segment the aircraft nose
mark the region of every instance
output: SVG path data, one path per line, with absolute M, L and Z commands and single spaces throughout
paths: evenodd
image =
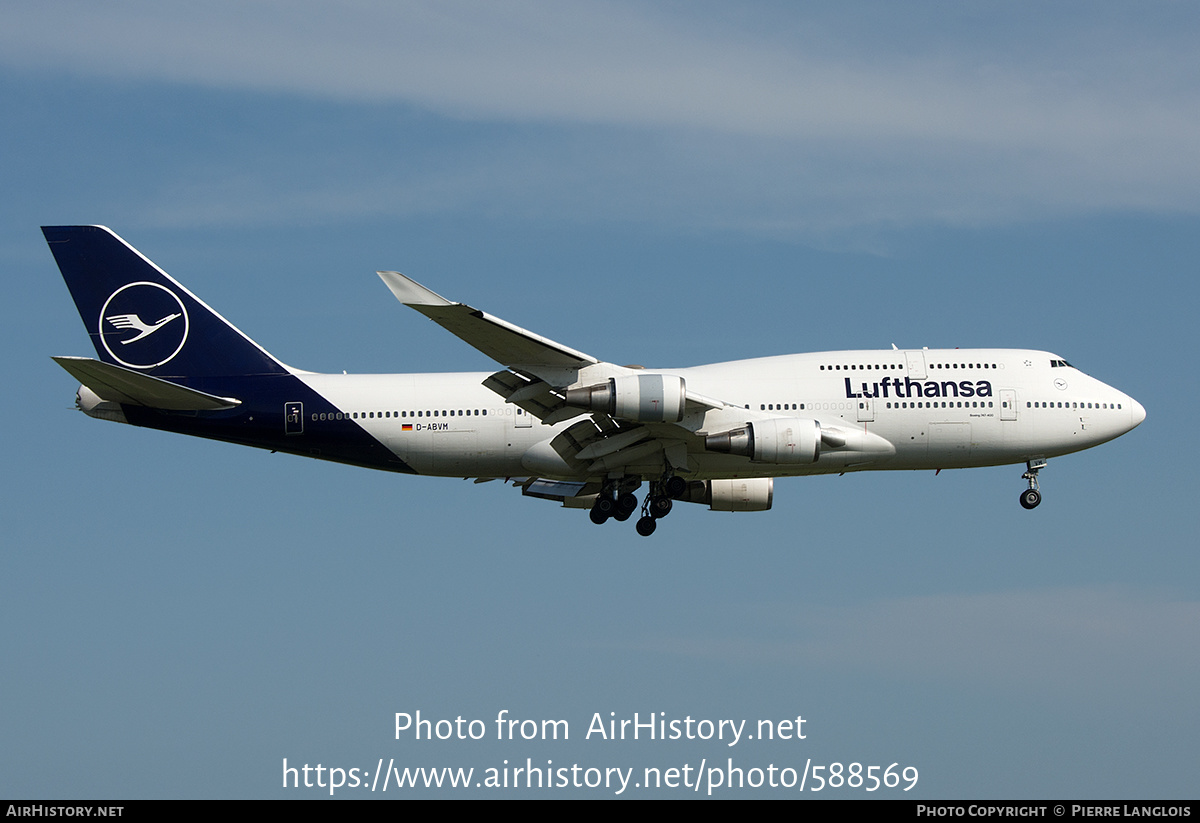
M 1145 408 L 1138 402 L 1130 397 L 1131 413 L 1131 428 L 1138 426 L 1145 420 L 1146 416 Z

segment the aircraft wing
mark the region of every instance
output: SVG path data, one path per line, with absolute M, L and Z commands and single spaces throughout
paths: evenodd
M 599 363 L 597 359 L 509 323 L 465 304 L 450 301 L 400 273 L 392 271 L 378 271 L 379 275 L 400 302 L 420 312 L 475 348 L 506 367 L 536 373 L 538 365 L 559 369 L 576 369 Z
M 586 409 L 566 404 L 564 389 L 580 379 L 580 371 L 591 366 L 601 366 L 604 373 L 591 375 L 598 380 L 616 374 L 634 374 L 636 369 L 602 362 L 593 357 L 519 327 L 467 305 L 450 301 L 406 276 L 394 271 L 379 271 L 378 274 L 400 302 L 418 311 L 506 368 L 485 379 L 483 385 L 547 424 L 552 425 L 587 413 Z M 728 405 L 721 401 L 688 392 L 686 397 L 689 408 L 720 408 Z

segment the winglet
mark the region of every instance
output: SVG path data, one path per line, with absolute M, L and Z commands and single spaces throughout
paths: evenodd
M 410 306 L 422 305 L 437 306 L 449 306 L 454 304 L 427 288 L 398 272 L 392 271 L 378 271 L 377 273 L 400 302 Z

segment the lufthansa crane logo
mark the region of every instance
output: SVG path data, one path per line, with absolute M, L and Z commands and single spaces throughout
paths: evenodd
M 178 296 L 168 288 L 155 283 L 142 281 L 128 284 L 116 290 L 107 300 L 101 310 L 98 322 L 99 334 L 104 347 L 117 363 L 136 369 L 152 369 L 171 361 L 182 349 L 189 333 L 189 321 L 186 308 Z

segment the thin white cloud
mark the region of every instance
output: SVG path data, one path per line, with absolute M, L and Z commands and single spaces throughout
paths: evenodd
M 1103 209 L 1196 211 L 1200 204 L 1200 58 L 1182 27 L 1114 15 L 1091 23 L 1033 6 L 1015 13 L 1040 14 L 1019 31 L 1009 5 L 939 29 L 932 15 L 889 37 L 885 22 L 866 26 L 853 14 L 752 6 L 740 18 L 719 5 L 652 6 L 612 2 L 420 3 L 215 2 L 183 5 L 132 0 L 115 3 L 7 3 L 0 12 L 0 64 L 110 77 L 419 107 L 453 119 L 490 123 L 528 123 L 571 131 L 566 149 L 543 155 L 563 134 L 531 134 L 529 147 L 504 146 L 486 162 L 469 163 L 480 176 L 466 200 L 490 204 L 513 166 L 531 168 L 532 195 L 553 204 L 572 194 L 554 183 L 589 165 L 612 172 L 583 177 L 587 184 L 620 192 L 622 184 L 674 193 L 667 202 L 633 203 L 633 217 L 709 208 L 689 220 L 783 232 L 918 221 L 980 222 Z M 305 201 L 356 204 L 359 209 L 388 198 L 352 182 L 317 181 Z M 588 199 L 599 212 L 630 214 L 627 197 Z M 613 128 L 633 136 L 610 143 Z M 432 188 L 464 189 L 456 179 Z
M 8 4 L 1 39 L 5 62 L 60 67 L 114 75 L 369 100 L 402 100 L 465 116 L 692 128 L 779 137 L 967 140 L 984 144 L 1026 143 L 1076 145 L 1105 134 L 1120 142 L 1196 127 L 1197 95 L 1188 86 L 1146 96 L 1163 85 L 1161 46 L 1120 40 L 1092 44 L 1068 73 L 1042 54 L 1027 62 L 978 64 L 969 42 L 958 52 L 926 57 L 889 53 L 870 42 L 835 57 L 815 49 L 803 38 L 791 41 L 720 29 L 687 8 L 673 16 L 617 3 L 409 3 L 217 2 L 187 6 L 135 1 L 95 4 Z M 1143 76 L 1113 75 L 1112 64 L 1140 66 L 1154 56 Z

